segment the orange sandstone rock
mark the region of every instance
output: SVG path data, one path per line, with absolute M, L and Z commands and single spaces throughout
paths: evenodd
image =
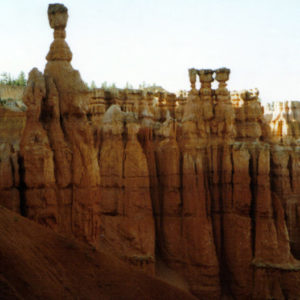
M 110 94 L 102 90 L 88 91 L 78 72 L 71 67 L 72 54 L 65 40 L 68 11 L 62 4 L 49 5 L 48 13 L 50 26 L 54 29 L 54 39 L 47 57 L 48 62 L 43 75 L 36 68 L 31 71 L 23 99 L 28 108 L 26 125 L 21 139 L 19 160 L 15 148 L 8 143 L 0 143 L 0 203 L 24 214 L 28 217 L 61 233 L 78 238 L 99 248 L 103 248 L 152 274 L 159 273 L 159 264 L 164 265 L 171 275 L 164 273 L 168 280 L 175 274 L 189 290 L 201 299 L 269 299 L 298 299 L 300 295 L 299 283 L 300 257 L 300 153 L 299 142 L 300 106 L 293 102 L 282 104 L 263 112 L 257 89 L 230 93 L 226 88 L 230 70 L 225 68 L 214 70 L 189 70 L 191 91 L 186 95 L 142 93 L 138 90 L 118 90 Z M 211 86 L 215 79 L 219 82 L 216 91 Z M 200 89 L 196 88 L 199 76 Z

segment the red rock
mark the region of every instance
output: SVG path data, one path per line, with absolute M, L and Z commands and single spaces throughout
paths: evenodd
M 224 68 L 215 71 L 190 69 L 191 90 L 187 97 L 160 93 L 143 95 L 141 91 L 120 91 L 108 94 L 101 90 L 89 92 L 79 74 L 70 64 L 72 54 L 65 40 L 65 29 L 68 16 L 65 6 L 55 5 L 49 8 L 49 22 L 54 31 L 54 39 L 47 57 L 48 62 L 43 75 L 36 68 L 31 71 L 23 99 L 28 108 L 26 125 L 20 144 L 20 164 L 14 147 L 8 142 L 1 144 L 0 165 L 0 203 L 18 212 L 21 208 L 26 216 L 58 232 L 84 241 L 100 249 L 105 249 L 149 273 L 178 279 L 182 285 L 200 298 L 209 299 L 233 298 L 240 299 L 299 299 L 300 241 L 300 201 L 299 108 L 295 103 L 282 104 L 263 115 L 263 109 L 259 102 L 257 89 L 232 93 L 232 100 L 226 86 L 230 71 Z M 198 74 L 201 84 L 200 90 L 195 89 Z M 219 88 L 212 89 L 214 74 Z

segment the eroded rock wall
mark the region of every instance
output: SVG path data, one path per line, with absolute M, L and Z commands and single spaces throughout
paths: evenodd
M 65 40 L 65 29 L 68 17 L 67 9 L 61 5 L 49 5 L 48 13 L 50 25 L 54 30 L 54 39 L 47 57 L 48 62 L 43 73 L 34 68 L 30 73 L 23 100 L 27 107 L 27 121 L 21 141 L 20 158 L 8 146 L 2 146 L 0 169 L 1 174 L 0 196 L 3 204 L 3 193 L 13 193 L 6 195 L 15 210 L 21 207 L 24 215 L 61 233 L 72 236 L 109 251 L 152 274 L 158 273 L 157 262 L 161 261 L 187 284 L 189 290 L 201 299 L 219 299 L 224 296 L 240 299 L 296 299 L 300 297 L 299 280 L 300 234 L 300 154 L 298 129 L 300 121 L 297 104 L 282 105 L 264 118 L 257 89 L 230 94 L 226 87 L 230 71 L 224 68 L 216 70 L 189 70 L 191 89 L 187 97 L 126 90 L 109 95 L 102 90 L 88 91 L 76 70 L 70 64 L 72 54 Z M 200 90 L 195 89 L 198 76 L 201 84 Z M 214 90 L 211 85 L 215 79 L 219 86 Z
M 20 148 L 20 141 L 26 122 L 26 113 L 20 108 L 13 105 L 12 107 L 1 104 L 0 109 L 0 204 L 16 212 L 20 213 L 21 209 L 20 184 L 20 177 L 18 155 Z
M 20 154 L 23 173 L 25 215 L 30 218 L 61 233 L 73 236 L 96 246 L 106 247 L 111 251 L 129 261 L 140 266 L 150 273 L 154 273 L 154 238 L 154 223 L 149 188 L 149 177 L 146 158 L 137 139 L 139 125 L 134 118 L 130 119 L 118 108 L 111 107 L 106 113 L 99 139 L 95 138 L 94 133 L 95 126 L 91 125 L 87 117 L 88 104 L 90 100 L 89 93 L 79 74 L 70 64 L 72 54 L 65 40 L 65 28 L 68 18 L 67 9 L 60 5 L 50 5 L 48 12 L 50 25 L 54 30 L 54 39 L 47 57 L 48 62 L 43 74 L 34 68 L 30 73 L 23 99 L 28 108 L 26 126 L 22 137 Z

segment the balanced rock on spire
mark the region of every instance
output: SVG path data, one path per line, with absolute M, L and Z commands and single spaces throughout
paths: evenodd
M 68 9 L 62 4 L 50 4 L 48 8 L 48 18 L 50 27 L 54 29 L 54 40 L 50 46 L 50 50 L 46 58 L 48 62 L 49 61 L 54 61 L 58 60 L 67 61 L 71 61 L 72 57 L 72 53 L 68 45 L 65 40 L 66 34 L 65 28 L 67 24 L 68 18 Z

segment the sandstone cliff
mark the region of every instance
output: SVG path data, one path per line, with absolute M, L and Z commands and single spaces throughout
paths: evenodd
M 8 152 L 0 166 L 9 176 L 1 176 L 1 186 L 8 191 L 20 189 L 20 206 L 24 215 L 61 233 L 78 238 L 100 249 L 105 249 L 151 274 L 161 276 L 157 263 L 161 262 L 183 282 L 194 295 L 206 299 L 219 299 L 224 296 L 238 299 L 296 299 L 300 297 L 300 234 L 300 188 L 299 105 L 294 103 L 283 104 L 267 112 L 266 117 L 258 98 L 258 89 L 231 93 L 226 88 L 231 70 L 224 68 L 213 70 L 189 70 L 191 89 L 187 96 L 129 90 L 118 90 L 114 94 L 99 90 L 88 92 L 78 72 L 70 64 L 72 54 L 65 40 L 68 11 L 63 5 L 49 5 L 48 13 L 50 26 L 54 29 L 54 40 L 51 45 L 44 74 L 34 68 L 30 73 L 23 99 L 28 108 L 26 125 L 22 136 L 19 163 Z M 211 89 L 214 79 L 218 84 L 217 89 Z M 14 161 L 14 173 L 8 162 Z M 20 179 L 11 180 L 16 174 L 20 174 Z M 200 89 L 195 88 L 199 77 Z
M 16 212 L 20 212 L 21 208 L 21 199 L 19 191 L 20 187 L 20 176 L 18 159 L 18 155 L 20 147 L 20 141 L 26 122 L 26 114 L 23 109 L 14 105 L 10 106 L 6 105 L 2 105 L 0 108 L 0 204 Z

